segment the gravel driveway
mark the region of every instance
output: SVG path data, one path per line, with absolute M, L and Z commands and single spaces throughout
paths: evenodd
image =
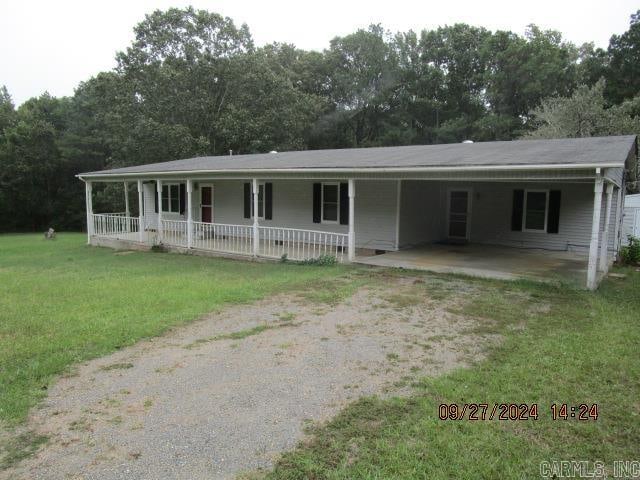
M 36 455 L 11 470 L 0 473 L 1 478 L 74 479 L 190 479 L 233 478 L 237 474 L 271 466 L 280 452 L 294 447 L 304 436 L 304 425 L 329 419 L 348 403 L 363 395 L 386 395 L 407 393 L 414 378 L 442 373 L 479 358 L 486 340 L 468 332 L 473 321 L 447 311 L 454 298 L 432 297 L 430 286 L 420 277 L 391 276 L 384 281 L 363 286 L 352 296 L 336 304 L 314 302 L 303 294 L 273 297 L 250 305 L 234 306 L 164 335 L 82 365 L 75 374 L 57 381 L 43 407 L 34 411 L 28 427 L 51 436 L 49 443 Z

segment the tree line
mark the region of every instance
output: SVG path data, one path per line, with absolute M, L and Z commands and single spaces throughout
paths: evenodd
M 516 139 L 522 137 L 567 137 L 640 132 L 640 11 L 633 15 L 626 33 L 612 36 L 607 50 L 589 44 L 575 46 L 556 31 L 544 31 L 532 24 L 523 35 L 457 23 L 431 30 L 390 33 L 378 24 L 332 40 L 325 51 L 307 51 L 280 42 L 256 48 L 247 25 L 236 26 L 232 19 L 208 11 L 174 8 L 149 14 L 134 28 L 135 40 L 124 50 L 116 53 L 117 67 L 80 83 L 73 96 L 57 98 L 45 93 L 15 108 L 7 88 L 0 88 L 0 230 L 81 229 L 84 224 L 83 185 L 73 176 L 79 172 L 171 160 L 193 156 L 325 148 L 340 148 Z M 122 191 L 98 186 L 94 209 L 112 210 Z

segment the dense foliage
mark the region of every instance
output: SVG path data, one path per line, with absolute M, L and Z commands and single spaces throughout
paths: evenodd
M 214 13 L 188 8 L 153 12 L 135 27 L 135 39 L 125 51 L 117 53 L 117 67 L 81 83 L 72 97 L 54 98 L 47 94 L 29 100 L 16 109 L 6 88 L 0 89 L 0 230 L 77 229 L 84 225 L 83 185 L 73 177 L 78 172 L 162 161 L 203 154 L 249 153 L 281 150 L 456 142 L 463 140 L 507 140 L 524 136 L 574 136 L 637 132 L 640 103 L 640 12 L 632 16 L 629 31 L 612 39 L 606 51 L 589 44 L 578 47 L 564 40 L 560 33 L 530 26 L 524 35 L 461 24 L 417 32 L 388 33 L 379 24 L 333 40 L 324 52 L 304 51 L 286 43 L 255 47 L 248 28 Z M 584 95 L 596 96 L 589 125 L 576 127 L 573 112 Z M 115 192 L 98 187 L 94 204 L 96 210 L 111 208 Z M 568 124 L 549 123 L 551 116 Z

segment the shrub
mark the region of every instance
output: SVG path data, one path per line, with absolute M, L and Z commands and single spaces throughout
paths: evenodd
M 331 266 L 336 265 L 337 261 L 336 257 L 329 255 L 320 255 L 320 257 L 304 260 L 299 263 L 306 265 L 327 266 Z
M 157 244 L 152 245 L 151 250 L 152 252 L 161 253 L 165 253 L 168 251 L 166 247 L 161 243 L 157 243 Z
M 640 263 L 640 239 L 636 237 L 629 235 L 628 238 L 628 244 L 624 246 L 620 249 L 620 259 L 621 263 L 626 264 L 636 264 Z

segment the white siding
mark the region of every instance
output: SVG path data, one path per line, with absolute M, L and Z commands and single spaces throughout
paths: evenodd
M 432 243 L 442 240 L 445 234 L 445 228 L 444 224 L 446 212 L 445 196 L 441 194 L 441 183 L 417 181 L 403 181 L 401 188 L 400 231 L 400 246 L 406 247 L 423 243 Z
M 554 250 L 588 250 L 590 240 L 593 203 L 593 184 L 494 183 L 484 182 L 461 183 L 453 182 L 403 182 L 402 195 L 401 226 L 401 246 L 406 247 L 417 243 L 441 241 L 446 240 L 447 210 L 446 194 L 449 188 L 472 188 L 470 231 L 470 242 L 528 248 L 540 248 Z M 550 189 L 562 191 L 560 212 L 559 233 L 511 231 L 511 221 L 513 190 L 517 189 Z M 614 243 L 616 196 L 614 192 L 609 238 L 609 247 L 613 248 Z M 603 201 L 602 226 L 605 217 Z
M 145 229 L 155 229 L 157 226 L 157 215 L 155 212 L 155 203 L 154 194 L 156 196 L 155 183 L 143 183 L 143 194 L 144 216 Z
M 624 168 L 607 168 L 604 172 L 605 178 L 610 179 L 618 186 L 622 185 L 623 180 L 624 176 Z
M 640 237 L 640 207 L 625 207 L 623 214 L 623 222 L 622 233 L 621 237 L 622 245 L 626 245 L 628 242 L 628 236 Z
M 386 250 L 395 250 L 396 238 L 396 212 L 397 182 L 393 181 L 356 181 L 355 220 L 356 247 Z M 313 180 L 273 180 L 273 220 L 260 220 L 260 225 L 304 229 L 343 233 L 347 233 L 347 225 L 335 224 L 313 223 Z M 217 223 L 249 225 L 253 220 L 244 218 L 244 192 L 243 181 L 235 180 L 214 180 L 210 181 L 200 181 L 198 185 L 212 184 L 214 188 L 214 206 L 213 221 Z M 200 218 L 199 205 L 195 210 L 194 218 Z
M 157 228 L 157 214 L 155 211 L 155 196 L 157 195 L 155 183 L 143 183 L 144 224 L 146 229 L 153 229 Z M 168 220 L 186 220 L 186 216 L 180 214 L 163 212 L 163 219 Z M 186 212 L 186 205 L 185 210 Z
M 640 208 L 640 194 L 634 194 L 632 195 L 626 195 L 624 198 L 624 206 L 625 208 L 629 207 L 633 207 Z

